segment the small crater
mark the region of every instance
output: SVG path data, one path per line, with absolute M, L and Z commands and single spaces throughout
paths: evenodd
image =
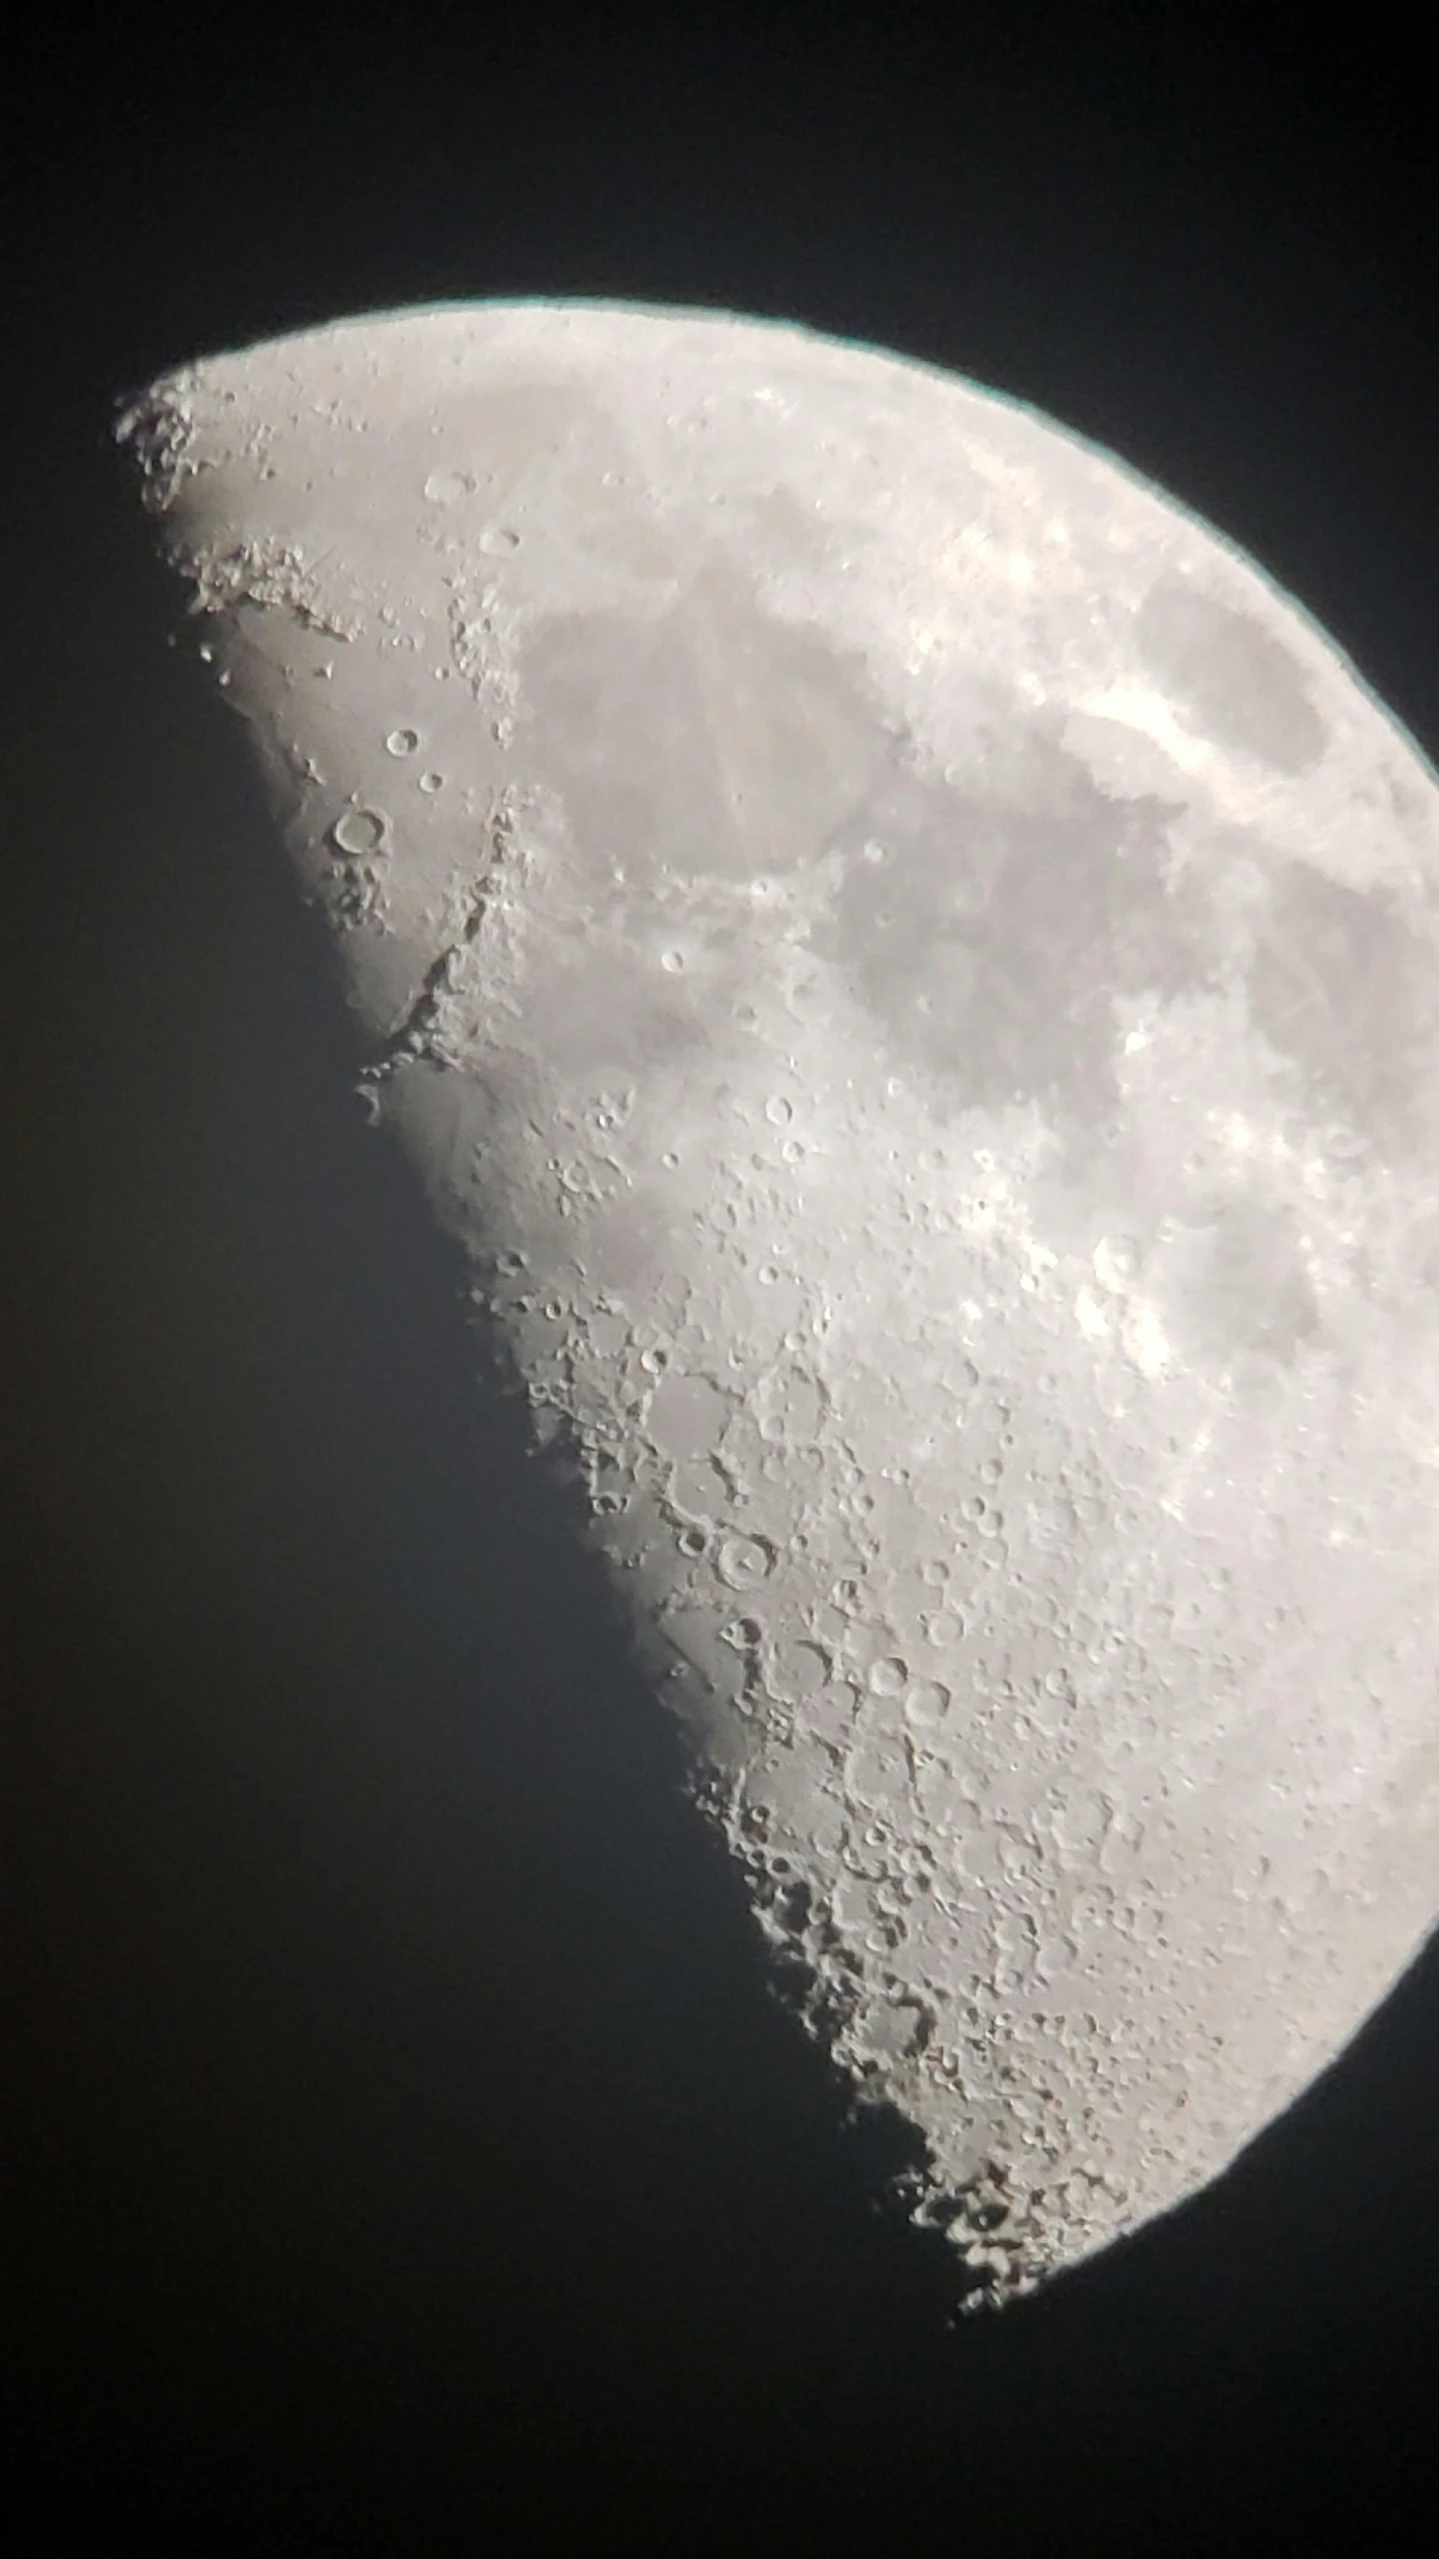
M 931 1730 L 942 1721 L 950 1703 L 951 1691 L 941 1682 L 925 1679 L 916 1679 L 910 1683 L 905 1693 L 904 1710 L 906 1721 L 920 1732 Z
M 346 809 L 335 821 L 331 830 L 331 839 L 338 851 L 348 856 L 362 856 L 375 853 L 385 845 L 389 825 L 383 813 L 367 806 Z
M 792 1702 L 799 1702 L 817 1695 L 827 1686 L 831 1667 L 828 1656 L 818 1645 L 802 1640 L 786 1642 L 779 1648 L 774 1669 L 774 1683 L 777 1696 Z
M 728 1535 L 721 1541 L 716 1558 L 716 1568 L 722 1581 L 732 1589 L 741 1590 L 755 1587 L 769 1577 L 775 1563 L 775 1549 L 767 1539 L 736 1532 Z
M 886 1698 L 898 1696 L 904 1690 L 909 1676 L 908 1665 L 900 1656 L 881 1656 L 871 1664 L 868 1674 L 868 1685 L 873 1694 Z
M 712 1451 L 724 1429 L 729 1412 L 729 1399 L 711 1380 L 704 1376 L 668 1368 L 651 1397 L 647 1417 L 648 1429 L 657 1446 L 674 1459 L 704 1457 Z
M 676 1467 L 670 1480 L 669 1497 L 674 1507 L 692 1517 L 713 1522 L 721 1515 L 731 1498 L 730 1488 L 719 1467 L 709 1457 L 684 1461 Z

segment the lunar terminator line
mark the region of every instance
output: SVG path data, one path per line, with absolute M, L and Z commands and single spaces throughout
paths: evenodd
M 1045 2278 L 1202 2187 L 1334 2057 L 1420 1945 L 1439 1903 L 1439 1198 L 1439 786 L 1413 746 L 1316 626 L 1230 545 L 1120 464 L 1019 405 L 894 355 L 728 316 L 579 303 L 493 303 L 358 319 L 181 368 L 134 405 L 120 430 L 264 770 L 299 882 L 332 920 L 375 1113 L 396 1131 L 456 1237 L 530 1407 L 537 1446 L 577 1474 L 643 1661 L 686 1735 L 695 1799 L 723 1829 L 769 1939 L 797 1960 L 804 2013 L 857 2086 L 888 2097 L 923 2133 L 932 2169 L 922 2204 L 999 2298 Z

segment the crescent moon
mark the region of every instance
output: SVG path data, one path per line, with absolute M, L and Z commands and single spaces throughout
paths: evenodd
M 1020 2294 L 1202 2188 L 1331 2061 L 1407 1965 L 1435 1918 L 1439 1814 L 1439 895 L 1439 785 L 1333 643 L 1236 548 L 1116 460 L 1010 399 L 884 351 L 721 314 L 520 301 L 374 316 L 218 356 L 168 375 L 118 426 L 229 699 L 246 720 L 301 887 L 329 915 L 365 1057 L 364 1087 L 472 1260 L 476 1308 L 603 1555 L 659 1698 L 681 1723 L 696 1804 L 723 1832 L 798 2007 L 855 2087 L 904 2111 L 928 2151 L 916 2215 L 949 2231 L 980 2299 Z

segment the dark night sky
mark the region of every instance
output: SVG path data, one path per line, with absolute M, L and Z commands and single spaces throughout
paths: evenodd
M 894 2125 L 846 2126 L 827 2072 L 768 1998 L 735 1885 L 673 1796 L 667 1740 L 516 1448 L 513 1418 L 477 1396 L 450 1264 L 351 1096 L 346 1027 L 314 933 L 271 852 L 237 735 L 165 634 L 171 599 L 104 439 L 112 399 L 170 362 L 357 310 L 486 293 L 586 293 L 781 315 L 953 366 L 1108 444 L 1242 544 L 1327 627 L 1432 758 L 1439 755 L 1439 216 L 1424 73 L 1369 14 L 1327 54 L 1315 32 L 1158 36 L 1159 10 L 869 11 L 756 13 L 590 11 L 590 33 L 499 8 L 356 14 L 42 15 L 44 68 L 19 95 L 4 405 L 6 1390 L 6 2391 L 27 2550 L 79 2524 L 95 2550 L 139 2526 L 152 2550 L 850 2549 L 1299 2549 L 1343 2522 L 1366 2551 L 1427 2545 L 1439 2314 L 1439 1963 L 1424 1959 L 1334 2073 L 1200 2203 L 1002 2320 L 950 2325 L 946 2254 L 871 2200 L 906 2149 Z

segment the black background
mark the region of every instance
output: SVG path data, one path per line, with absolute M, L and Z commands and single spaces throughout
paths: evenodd
M 668 1742 L 497 1411 L 476 1395 L 449 1262 L 352 1098 L 346 1026 L 314 932 L 270 850 L 238 739 L 189 658 L 164 646 L 172 600 L 104 438 L 112 400 L 171 362 L 361 309 L 488 293 L 588 293 L 784 316 L 939 362 L 1028 400 L 1133 462 L 1244 546 L 1328 628 L 1430 756 L 1439 751 L 1439 249 L 1424 60 L 1370 14 L 1323 40 L 1318 17 L 1166 31 L 1165 11 L 796 11 L 757 14 L 461 11 L 36 18 L 43 67 L 12 87 L 3 611 L 6 1634 L 6 2328 L 11 2474 L 29 2548 L 79 2524 L 87 2546 L 478 2550 L 692 2548 L 1300 2549 L 1343 2527 L 1359 2549 L 1427 2548 L 1434 2532 L 1439 1971 L 1428 1957 L 1314 2093 L 1196 2205 L 1002 2319 L 951 2324 L 947 2257 L 873 2199 L 906 2150 L 895 2125 L 846 2126 L 826 2072 L 768 1998 L 736 1887 L 672 1796 Z

